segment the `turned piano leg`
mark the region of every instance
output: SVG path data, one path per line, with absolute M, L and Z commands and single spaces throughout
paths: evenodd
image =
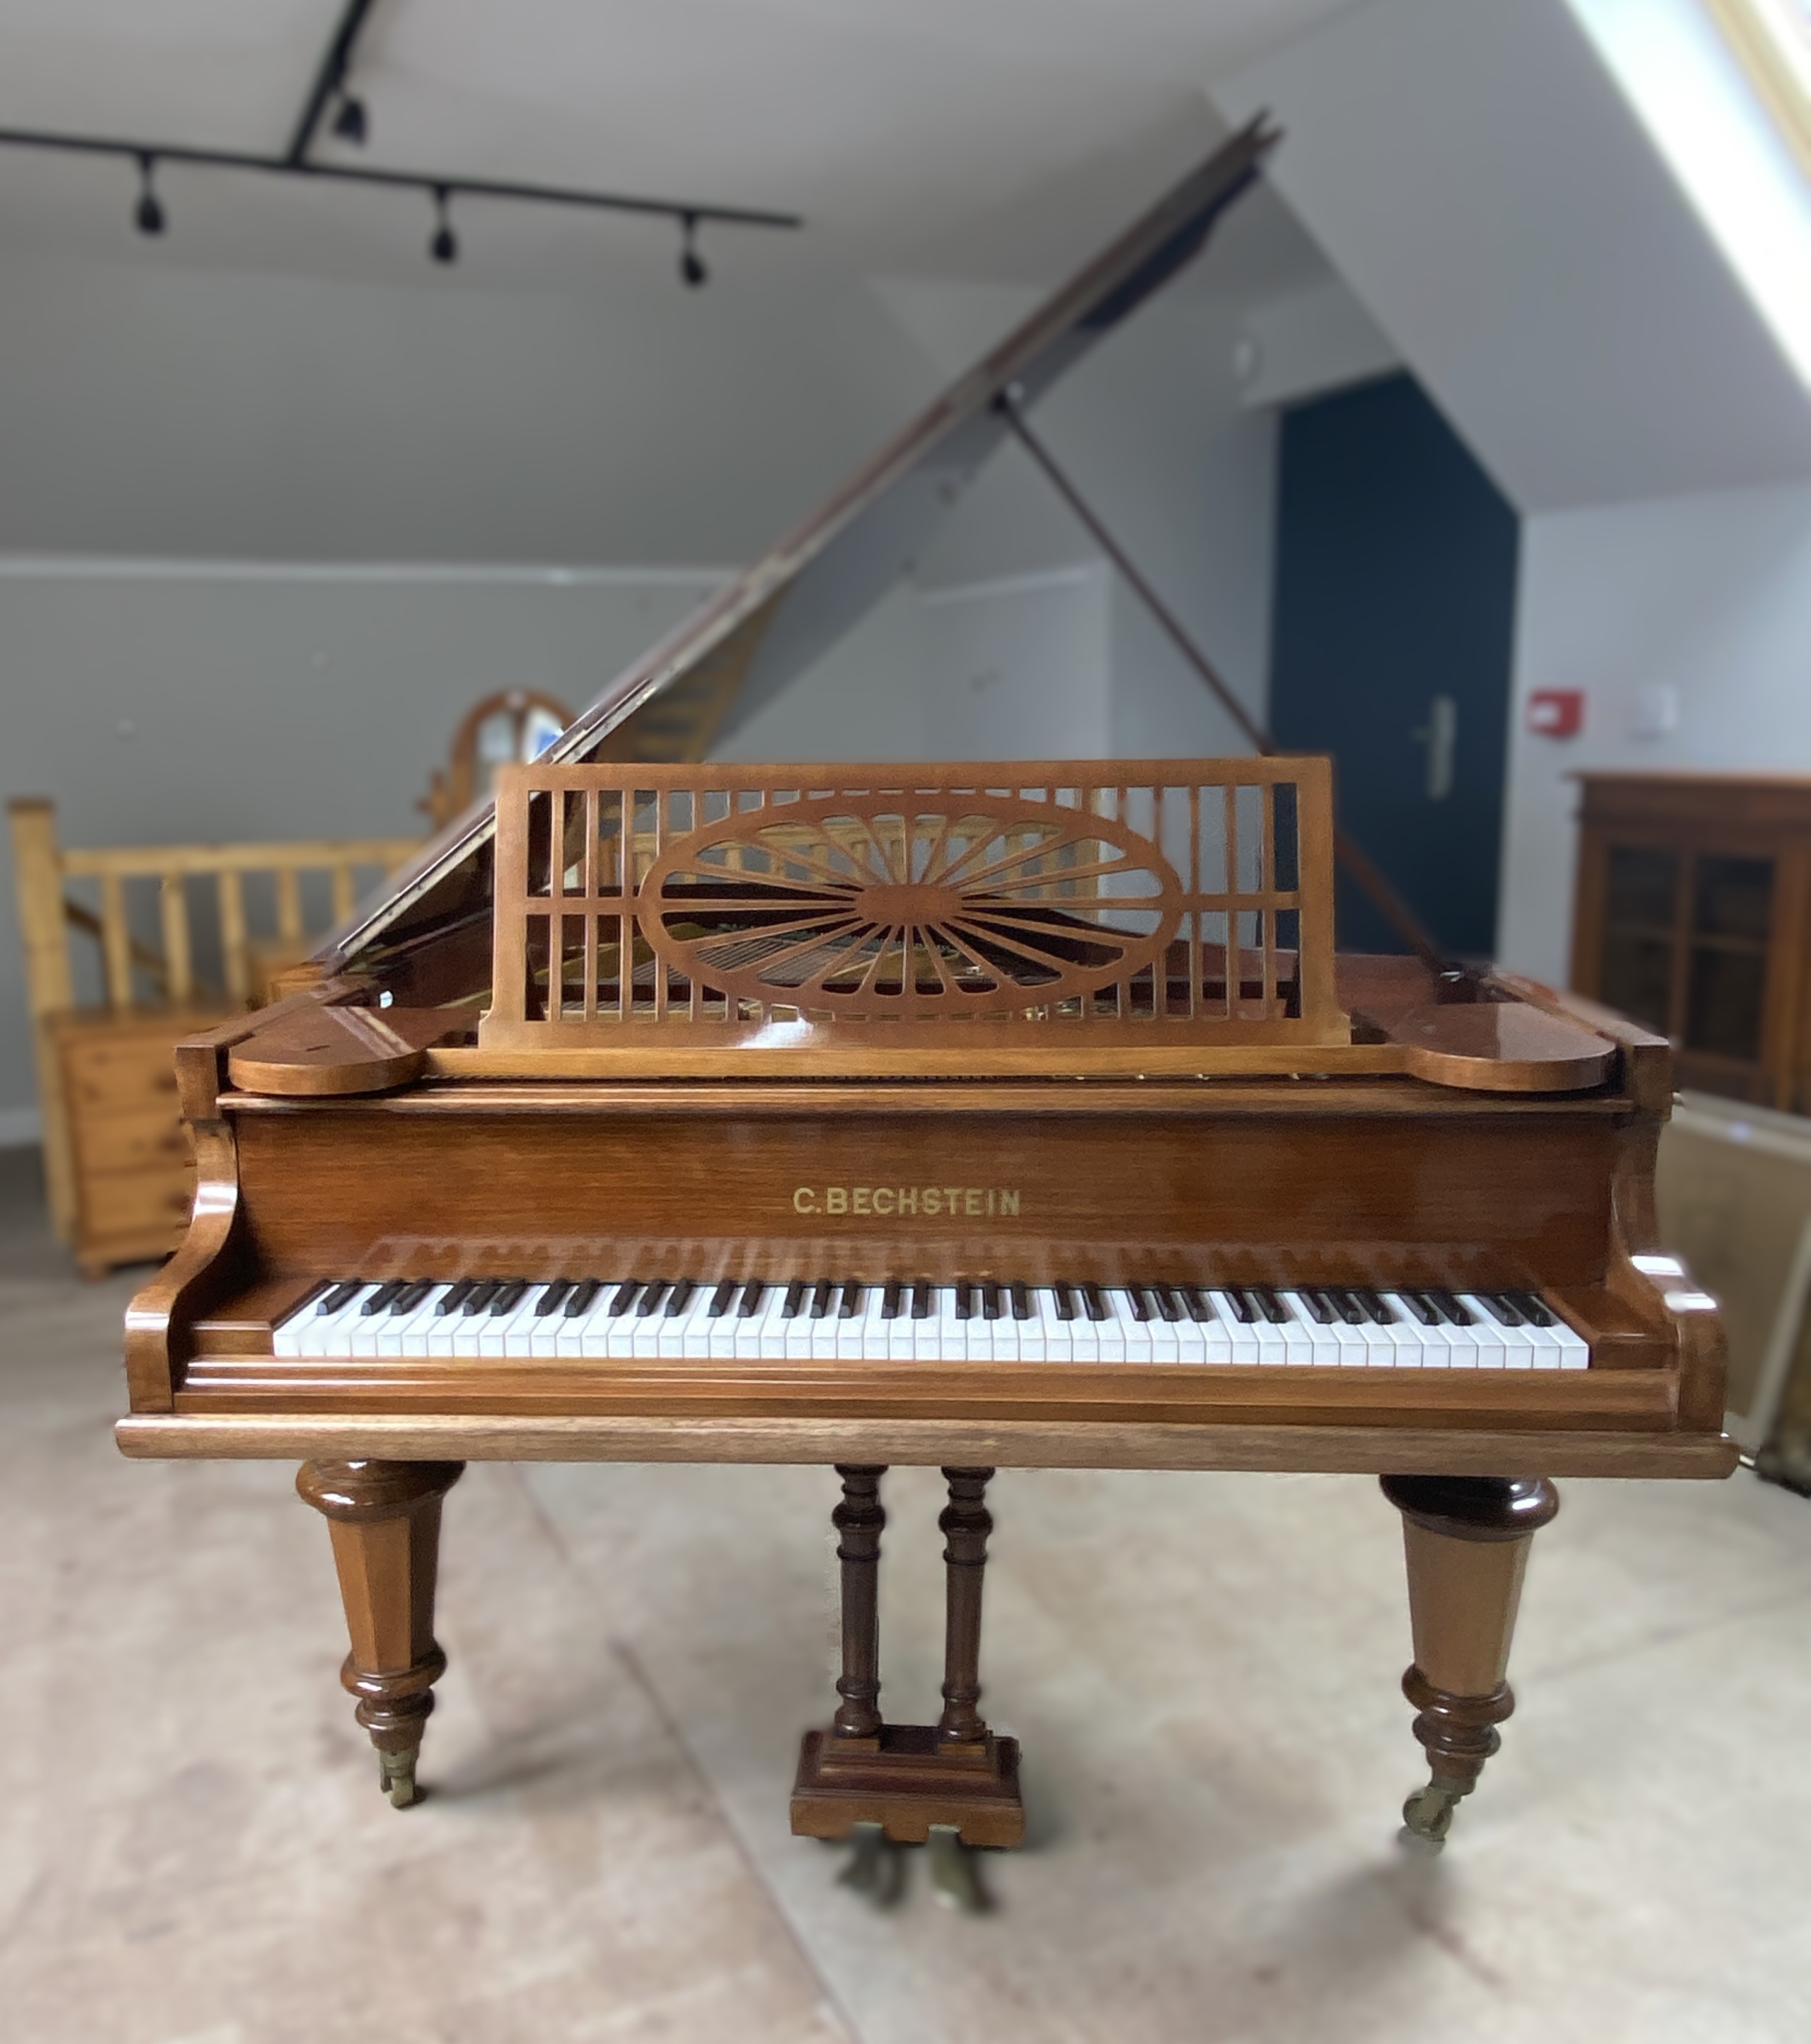
M 381 1787 L 394 1806 L 404 1808 L 418 1799 L 414 1774 L 425 1722 L 433 1707 L 432 1686 L 445 1669 L 446 1658 L 433 1636 L 441 1499 L 463 1471 L 461 1462 L 323 1462 L 305 1463 L 296 1480 L 298 1494 L 327 1518 L 351 1644 L 340 1676 L 344 1687 L 358 1700 L 355 1714 L 379 1753 Z
M 1447 1836 L 1457 1803 L 1475 1788 L 1484 1764 L 1501 1744 L 1498 1727 L 1513 1711 L 1513 1695 L 1505 1677 L 1528 1550 L 1533 1535 L 1558 1512 L 1559 1494 L 1546 1479 L 1412 1477 L 1383 1477 L 1383 1493 L 1402 1513 L 1414 1658 L 1402 1685 L 1417 1713 L 1413 1727 L 1431 1763 L 1431 1781 L 1409 1800 L 1403 1813 L 1409 1831 L 1437 1844 Z

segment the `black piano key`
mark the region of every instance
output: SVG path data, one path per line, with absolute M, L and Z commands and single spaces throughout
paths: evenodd
M 393 1316 L 401 1316 L 413 1313 L 423 1304 L 434 1288 L 432 1281 L 415 1281 L 404 1285 L 392 1301 L 390 1310 Z
M 404 1288 L 403 1281 L 392 1281 L 379 1285 L 360 1308 L 360 1317 L 369 1316 L 387 1312 L 396 1297 Z
M 1052 1288 L 1058 1319 L 1071 1322 L 1076 1318 L 1077 1304 L 1075 1294 L 1071 1288 L 1059 1283 Z
M 625 1316 L 634 1304 L 643 1288 L 640 1281 L 625 1281 L 618 1285 L 609 1307 L 609 1316 L 613 1318 Z
M 1546 1327 L 1558 1325 L 1558 1318 L 1536 1293 L 1519 1290 L 1508 1295 L 1523 1314 L 1527 1321 L 1536 1327 Z
M 1182 1297 L 1190 1319 L 1198 1324 L 1213 1323 L 1217 1319 L 1217 1314 L 1212 1301 L 1202 1287 L 1182 1287 Z
M 737 1308 L 737 1317 L 744 1319 L 752 1317 L 759 1310 L 765 1295 L 766 1286 L 761 1281 L 751 1281 L 743 1287 L 741 1297 Z
M 726 1316 L 737 1289 L 735 1281 L 721 1281 L 714 1289 L 707 1312 L 709 1317 L 718 1318 Z
M 986 1319 L 994 1320 L 1002 1317 L 1002 1288 L 997 1284 L 984 1284 L 980 1287 L 983 1315 Z
M 1329 1289 L 1325 1294 L 1337 1317 L 1345 1324 L 1355 1327 L 1363 1325 L 1368 1316 L 1365 1308 L 1354 1293 L 1346 1289 Z
M 1251 1289 L 1263 1317 L 1271 1324 L 1286 1324 L 1289 1318 L 1286 1310 L 1275 1291 L 1270 1287 L 1257 1286 Z
M 1034 1316 L 1027 1287 L 1022 1282 L 1014 1282 L 1008 1287 L 1013 1319 L 1021 1321 L 1029 1320 Z
M 1448 1323 L 1456 1326 L 1467 1326 L 1474 1324 L 1474 1317 L 1451 1289 L 1440 1289 L 1431 1293 Z
M 836 1287 L 827 1281 L 821 1281 L 813 1288 L 809 1316 L 814 1320 L 826 1317 Z
M 673 1285 L 664 1306 L 663 1313 L 666 1317 L 679 1317 L 684 1312 L 697 1288 L 692 1281 L 681 1279 Z
M 557 1312 L 570 1294 L 572 1289 L 572 1281 L 553 1281 L 544 1285 L 534 1308 L 536 1318 L 548 1317 Z
M 863 1311 L 865 1297 L 865 1289 L 860 1283 L 844 1283 L 843 1287 L 838 1317 L 845 1320 L 858 1317 Z
M 436 1316 L 449 1315 L 458 1311 L 471 1289 L 475 1281 L 463 1280 L 452 1283 L 437 1304 L 435 1309 Z
M 898 1281 L 890 1281 L 883 1287 L 881 1316 L 883 1320 L 890 1320 L 899 1316 L 903 1289 Z
M 635 1309 L 636 1317 L 652 1317 L 656 1313 L 671 1288 L 668 1281 L 651 1281 L 645 1284 Z
M 955 1288 L 955 1309 L 956 1318 L 965 1322 L 972 1317 L 972 1288 L 965 1284 L 959 1284 Z
M 1109 1317 L 1106 1303 L 1099 1288 L 1092 1285 L 1084 1285 L 1080 1289 L 1082 1300 L 1088 1318 L 1094 1322 L 1103 1322 Z
M 528 1281 L 511 1280 L 501 1283 L 490 1301 L 488 1312 L 492 1316 L 502 1316 L 513 1310 L 519 1304 L 529 1289 Z
M 602 1281 L 588 1279 L 575 1282 L 565 1298 L 562 1309 L 563 1317 L 578 1319 L 589 1312 L 604 1289 Z
M 1188 1316 L 1186 1306 L 1181 1296 L 1179 1288 L 1171 1286 L 1155 1287 L 1158 1303 L 1166 1320 L 1173 1323 L 1179 1323 Z
M 352 1302 L 364 1289 L 366 1280 L 346 1281 L 333 1285 L 321 1301 L 319 1310 L 321 1316 L 340 1311 Z
M 1513 1327 L 1523 1324 L 1522 1317 L 1515 1306 L 1501 1295 L 1481 1292 L 1476 1295 L 1490 1320 L 1505 1327 Z
M 782 1318 L 797 1317 L 806 1294 L 806 1288 L 802 1281 L 795 1280 L 789 1283 L 786 1288 L 782 1309 Z
M 1311 1316 L 1319 1325 L 1330 1325 L 1336 1316 L 1335 1308 L 1328 1295 L 1317 1289 L 1303 1286 L 1298 1288 L 1297 1294 L 1306 1306 Z
M 1359 1289 L 1352 1295 L 1371 1322 L 1378 1325 L 1390 1325 L 1396 1324 L 1396 1316 L 1386 1301 L 1375 1289 Z
M 1228 1285 L 1222 1289 L 1232 1304 L 1236 1317 L 1242 1324 L 1253 1324 L 1259 1317 L 1259 1308 L 1246 1288 L 1236 1285 Z
M 500 1281 L 491 1280 L 476 1282 L 467 1293 L 460 1309 L 463 1316 L 475 1316 L 485 1312 L 500 1287 Z
M 1141 1323 L 1148 1323 L 1159 1316 L 1148 1287 L 1132 1285 L 1127 1289 L 1134 1319 Z
M 1404 1290 L 1399 1294 L 1423 1326 L 1434 1327 L 1444 1324 L 1444 1316 L 1429 1294 L 1416 1290 Z
M 925 1320 L 932 1317 L 934 1308 L 934 1288 L 928 1282 L 920 1281 L 912 1283 L 910 1316 L 915 1320 Z

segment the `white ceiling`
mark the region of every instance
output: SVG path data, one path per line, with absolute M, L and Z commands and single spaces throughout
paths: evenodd
M 376 0 L 354 71 L 372 121 L 366 151 L 324 136 L 318 153 L 376 165 L 583 185 L 802 212 L 806 232 L 787 238 L 713 231 L 706 251 L 718 263 L 1045 282 L 1119 225 L 1223 132 L 1204 94 L 1213 81 L 1352 5 L 1352 0 Z M 256 152 L 281 151 L 340 13 L 340 0 L 0 0 L 0 125 L 113 133 Z M 171 231 L 149 248 L 130 232 L 131 166 L 0 152 L 0 237 L 89 255 L 126 252 L 302 270 L 359 268 L 419 253 L 430 221 L 416 195 L 307 189 L 167 167 L 160 174 Z M 471 202 L 457 212 L 467 260 L 503 263 L 498 281 L 559 282 L 575 259 L 652 246 L 671 263 L 670 229 Z M 1271 225 L 1288 242 L 1287 215 L 1275 207 Z

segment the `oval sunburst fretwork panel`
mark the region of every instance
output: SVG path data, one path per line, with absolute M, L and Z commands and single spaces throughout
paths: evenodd
M 1160 962 L 1179 920 L 1182 886 L 1157 846 L 1125 825 L 1079 809 L 955 792 L 856 803 L 846 797 L 809 799 L 740 813 L 686 836 L 665 851 L 643 883 L 643 931 L 673 969 L 730 996 L 836 1013 L 924 1017 L 979 1015 L 1079 999 Z

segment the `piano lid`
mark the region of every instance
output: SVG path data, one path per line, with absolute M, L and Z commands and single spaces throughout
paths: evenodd
M 543 756 L 551 764 L 632 759 L 655 763 L 698 756 L 684 746 L 764 705 L 858 621 L 919 555 L 934 528 L 1009 429 L 996 401 L 1011 390 L 1015 403 L 1029 403 L 1200 251 L 1219 215 L 1252 183 L 1276 136 L 1259 116 L 1216 151 L 908 425 L 767 555 L 712 597 L 611 683 Z M 336 968 L 473 916 L 490 901 L 494 827 L 493 803 L 487 796 L 447 828 L 335 932 L 321 956 Z

